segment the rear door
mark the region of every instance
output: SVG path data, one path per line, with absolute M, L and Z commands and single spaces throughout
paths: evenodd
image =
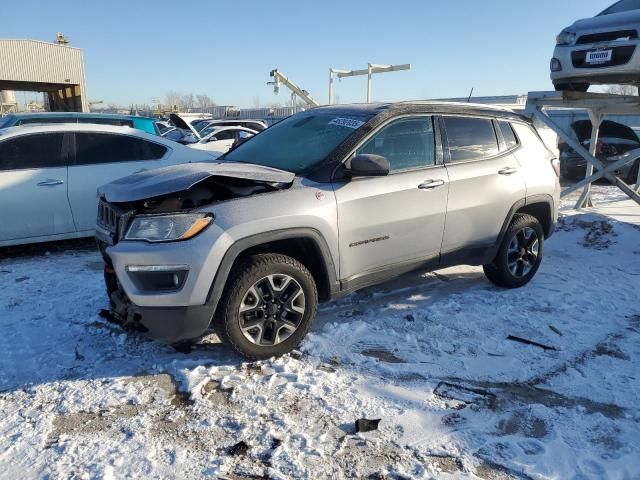
M 75 154 L 69 169 L 69 198 L 77 231 L 86 231 L 93 230 L 95 224 L 97 208 L 97 200 L 96 193 L 99 186 L 131 174 L 165 165 L 168 150 L 165 146 L 139 138 L 122 134 L 99 132 L 76 132 L 74 136 L 75 142 Z
M 65 133 L 38 133 L 16 136 L 0 142 L 0 241 L 26 239 L 71 233 L 75 230 L 70 207 L 67 197 L 67 182 L 68 178 Z
M 334 187 L 337 204 L 338 216 L 340 259 L 340 275 L 342 279 L 351 279 L 362 274 L 371 273 L 396 266 L 437 258 L 440 252 L 446 210 L 448 181 L 445 167 L 436 160 L 436 146 L 432 116 L 413 116 L 396 120 L 381 129 L 356 150 L 356 154 L 380 154 L 389 160 L 391 169 L 389 176 L 355 178 L 345 183 L 335 182 Z
M 512 206 L 526 196 L 526 187 L 523 173 L 511 149 L 506 149 L 495 128 L 495 121 L 490 118 L 467 116 L 442 116 L 441 121 L 445 146 L 445 163 L 449 178 L 449 195 L 445 228 L 442 250 L 443 255 L 471 247 L 483 248 L 495 244 L 506 217 Z

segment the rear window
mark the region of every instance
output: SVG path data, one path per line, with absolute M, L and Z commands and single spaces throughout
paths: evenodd
M 44 134 L 23 135 L 0 142 L 0 171 L 47 168 L 62 167 L 67 166 L 62 154 L 63 133 L 46 133 Z
M 482 159 L 497 155 L 499 151 L 496 134 L 493 126 L 493 122 L 489 119 L 466 117 L 443 117 L 450 157 L 450 162 L 457 162 Z
M 502 135 L 505 142 L 506 149 L 508 150 L 518 145 L 518 141 L 516 136 L 510 123 L 503 121 L 499 121 L 499 124 Z
M 164 146 L 133 137 L 123 135 L 99 133 L 75 133 L 76 143 L 76 165 L 85 165 L 131 161 L 155 160 L 163 157 L 167 150 Z
M 632 10 L 640 9 L 640 0 L 622 0 L 617 2 L 599 14 L 598 16 L 600 16 L 618 13 L 624 12 Z

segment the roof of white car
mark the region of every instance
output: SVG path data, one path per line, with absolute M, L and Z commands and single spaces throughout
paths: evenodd
M 126 126 L 118 126 L 103 124 L 79 124 L 73 123 L 63 124 L 31 124 L 0 129 L 0 141 L 4 138 L 28 134 L 40 133 L 63 132 L 84 132 L 117 133 L 140 138 L 157 143 L 161 144 L 173 150 L 187 155 L 191 154 L 193 150 L 181 144 L 157 135 L 153 135 L 137 129 Z

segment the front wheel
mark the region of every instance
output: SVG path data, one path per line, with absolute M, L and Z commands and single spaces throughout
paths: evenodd
M 521 287 L 530 281 L 536 273 L 542 260 L 544 240 L 544 232 L 538 220 L 533 216 L 526 214 L 516 214 L 505 234 L 493 263 L 483 266 L 485 274 L 490 281 L 499 286 L 509 288 Z
M 230 346 L 245 358 L 256 360 L 279 356 L 289 352 L 299 344 L 308 332 L 316 315 L 318 299 L 317 289 L 313 277 L 306 267 L 298 261 L 288 256 L 277 254 L 260 254 L 248 257 L 236 268 L 231 272 L 214 324 L 216 332 L 223 342 Z

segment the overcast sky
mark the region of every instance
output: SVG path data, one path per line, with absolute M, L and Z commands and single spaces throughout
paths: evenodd
M 575 20 L 597 14 L 614 1 L 582 0 L 332 0 L 152 1 L 23 0 L 2 2 L 2 38 L 25 38 L 51 41 L 59 30 L 84 51 L 89 99 L 121 104 L 151 103 L 154 98 L 162 99 L 169 89 L 184 93 L 208 93 L 216 103 L 246 107 L 288 101 L 284 88 L 278 97 L 267 84 L 270 69 L 277 68 L 323 103 L 328 99 L 328 68 L 363 69 L 368 63 L 412 63 L 412 71 L 377 75 L 373 82 L 373 99 L 382 101 L 466 96 L 474 86 L 474 96 L 501 95 L 551 89 L 548 66 L 558 32 Z M 357 102 L 366 100 L 366 77 L 346 78 L 336 85 L 335 92 L 341 102 Z

